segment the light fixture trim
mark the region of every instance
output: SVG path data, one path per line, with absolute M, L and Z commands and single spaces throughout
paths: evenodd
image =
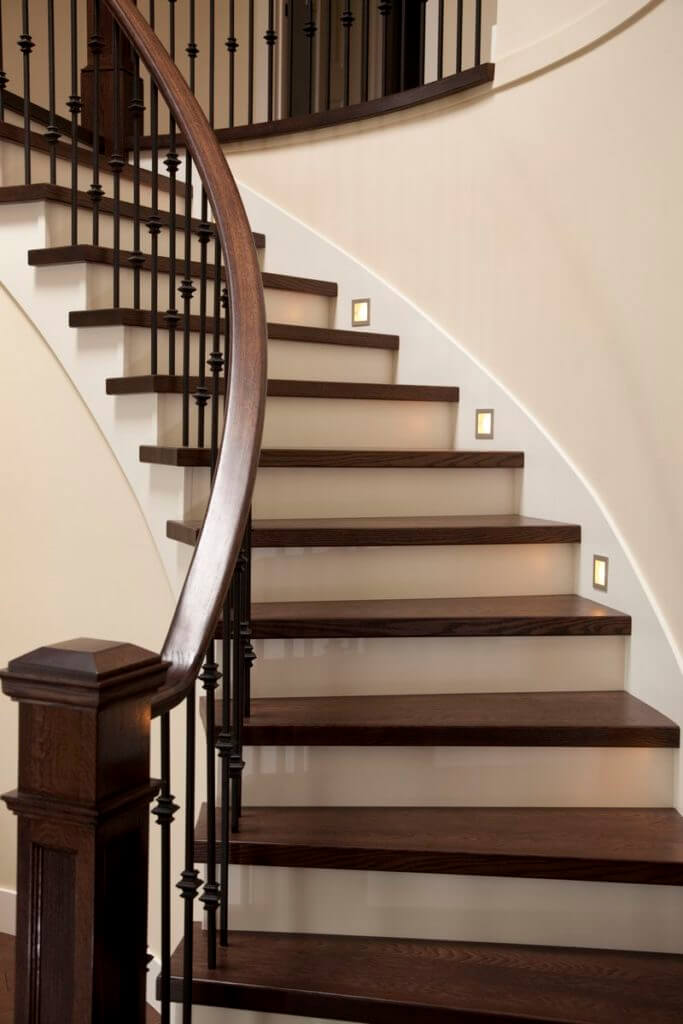
M 365 327 L 370 326 L 371 310 L 371 302 L 370 298 L 352 299 L 352 312 L 351 321 L 353 327 Z
M 593 559 L 593 588 L 605 592 L 608 590 L 609 576 L 609 560 L 608 556 L 594 554 Z
M 479 440 L 492 440 L 494 436 L 494 409 L 489 408 L 485 409 L 477 409 L 475 416 L 475 437 Z

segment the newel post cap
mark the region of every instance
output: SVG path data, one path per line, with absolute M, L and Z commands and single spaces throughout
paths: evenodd
M 153 692 L 163 684 L 168 665 L 158 654 L 132 644 L 86 638 L 80 638 L 38 648 L 11 661 L 6 669 L 0 671 L 3 692 L 14 699 L 35 702 L 46 702 L 96 708 L 123 699 Z

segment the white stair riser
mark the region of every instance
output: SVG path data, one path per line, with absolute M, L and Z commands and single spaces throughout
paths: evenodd
M 226 1015 L 229 1014 L 230 1024 L 346 1024 L 342 1021 L 333 1021 L 327 1018 L 323 1020 L 319 1018 L 303 1017 L 296 1015 L 285 1015 L 236 1010 L 232 1009 L 228 1011 L 224 1009 L 200 1006 L 195 1004 L 193 1008 L 193 1024 L 226 1024 Z M 182 1024 L 182 1008 L 175 1004 L 171 1012 L 171 1024 Z
M 394 377 L 394 353 L 386 350 L 271 339 L 268 343 L 268 370 L 270 379 L 283 379 L 333 381 L 347 381 L 391 384 Z M 150 332 L 148 328 L 125 328 L 125 375 L 144 375 L 150 372 Z M 166 330 L 158 330 L 158 373 L 169 373 L 169 336 Z M 192 331 L 190 341 L 191 365 L 198 367 L 200 332 Z M 182 367 L 183 331 L 177 331 L 175 346 L 175 368 Z M 213 346 L 213 330 L 207 334 L 207 353 Z M 164 310 L 168 297 L 164 294 Z
M 404 873 L 233 866 L 230 881 L 232 927 L 246 929 L 433 939 L 561 945 L 683 953 L 683 888 L 560 880 L 450 876 Z
M 253 560 L 253 594 L 256 601 L 336 600 L 510 595 L 561 593 L 572 592 L 575 584 L 576 545 L 568 544 L 486 545 L 289 548 L 255 549 Z
M 376 400 L 298 398 L 268 397 L 263 442 L 264 447 L 357 447 L 362 444 L 380 447 L 405 447 L 411 443 L 417 448 L 450 447 L 453 443 L 455 424 L 455 408 L 445 403 L 422 403 Z M 180 443 L 182 435 L 182 395 L 159 395 L 159 444 L 170 445 Z M 197 410 L 195 402 L 190 400 L 190 440 L 195 444 Z
M 485 692 L 614 690 L 624 688 L 627 639 L 619 636 L 560 637 L 470 637 L 299 639 L 273 639 L 255 642 L 257 660 L 252 675 L 253 694 L 258 697 L 418 694 Z
M 245 803 L 250 806 L 379 806 L 630 807 L 671 807 L 673 799 L 673 750 L 648 748 L 474 747 L 345 747 L 267 746 L 246 748 Z
M 261 518 L 340 517 L 479 514 L 503 514 L 517 512 L 519 469 L 449 469 L 345 468 L 285 468 L 264 468 L 259 471 L 254 496 L 254 513 Z

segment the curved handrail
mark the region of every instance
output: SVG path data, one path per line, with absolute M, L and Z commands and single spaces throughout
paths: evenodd
M 194 95 L 158 37 L 131 0 L 103 0 L 144 63 L 166 101 L 187 144 L 211 205 L 226 267 L 232 331 L 231 361 L 223 439 L 203 528 L 161 654 L 170 664 L 165 685 L 156 693 L 151 712 L 156 715 L 171 709 L 184 697 L 195 678 L 214 629 L 240 549 L 249 511 L 261 445 L 266 393 L 266 324 L 262 280 L 251 230 L 238 190 L 218 141 Z

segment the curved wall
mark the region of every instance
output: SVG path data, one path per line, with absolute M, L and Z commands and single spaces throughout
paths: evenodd
M 545 72 L 464 102 L 452 101 L 357 126 L 229 149 L 230 165 L 242 181 L 341 247 L 414 303 L 466 349 L 515 396 L 567 456 L 598 497 L 655 603 L 681 664 L 683 617 L 680 584 L 683 561 L 683 444 L 681 405 L 683 307 L 679 298 L 683 137 L 678 128 L 683 72 L 683 6 L 675 0 L 652 4 L 607 0 L 568 29 L 584 50 Z M 504 40 L 505 16 L 516 3 L 500 0 L 497 35 Z M 553 53 L 566 51 L 566 36 L 557 24 Z M 601 44 L 586 48 L 586 30 L 598 26 Z M 340 309 L 338 327 L 348 323 L 347 309 Z

